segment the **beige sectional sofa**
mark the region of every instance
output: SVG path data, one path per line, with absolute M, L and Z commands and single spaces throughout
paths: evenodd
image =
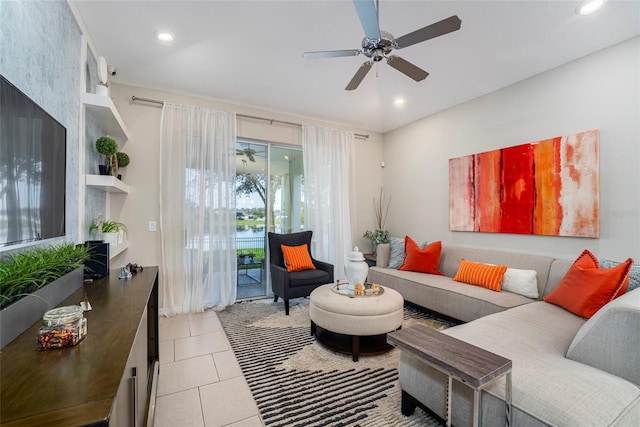
M 370 268 L 368 280 L 398 290 L 406 300 L 454 318 L 468 322 L 442 332 L 513 360 L 513 426 L 640 426 L 640 289 L 636 289 L 609 303 L 588 321 L 540 299 L 556 287 L 573 261 L 501 251 L 443 246 L 440 265 L 443 276 L 391 269 L 380 266 Z M 401 352 L 399 367 L 403 414 L 412 413 L 416 405 L 424 407 L 441 417 L 446 418 L 446 377 L 410 354 Z M 530 269 L 537 271 L 538 300 L 504 291 L 500 292 L 452 281 L 461 258 L 478 262 L 506 265 L 512 268 Z M 484 391 L 482 417 L 485 426 L 505 425 L 504 383 L 498 382 Z M 471 425 L 472 401 L 471 389 L 455 381 L 452 408 L 453 424 L 457 426 Z M 384 255 L 378 259 L 384 265 Z
M 537 271 L 538 295 L 545 295 L 555 288 L 570 266 L 572 261 L 555 259 L 550 257 L 531 255 L 502 251 L 449 246 L 443 245 L 440 260 L 440 270 L 443 276 L 385 268 L 388 260 L 388 245 L 381 245 L 380 250 L 387 253 L 379 257 L 382 265 L 369 268 L 368 282 L 378 283 L 396 290 L 402 294 L 405 300 L 418 305 L 465 322 L 535 301 L 536 300 L 510 292 L 495 292 L 485 288 L 457 282 L 452 280 L 459 267 L 460 258 L 476 262 L 506 265 L 511 268 Z

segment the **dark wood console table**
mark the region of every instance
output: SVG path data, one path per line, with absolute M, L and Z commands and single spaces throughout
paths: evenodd
M 84 313 L 87 323 L 87 337 L 75 347 L 43 351 L 37 351 L 36 336 L 41 323 L 37 322 L 3 349 L 1 353 L 1 407 L 0 418 L 2 426 L 82 426 L 86 425 L 143 426 L 147 423 L 149 409 L 155 406 L 155 389 L 158 370 L 158 267 L 146 267 L 127 281 L 118 279 L 119 270 L 112 270 L 110 276 L 86 284 L 59 305 L 78 305 L 86 293 L 93 310 Z
M 508 359 L 422 325 L 417 325 L 412 327 L 394 332 L 387 335 L 388 342 L 396 346 L 401 350 L 411 353 L 418 357 L 425 363 L 448 376 L 447 411 L 447 426 L 451 426 L 452 380 L 455 379 L 472 388 L 474 392 L 473 411 L 473 426 L 481 425 L 482 415 L 482 390 L 502 377 L 506 376 L 505 390 L 506 416 L 506 426 L 511 425 L 511 379 L 512 361 Z

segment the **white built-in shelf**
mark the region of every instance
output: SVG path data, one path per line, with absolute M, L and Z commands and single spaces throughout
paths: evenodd
M 85 179 L 86 179 L 85 183 L 87 186 L 97 188 L 103 191 L 111 193 L 122 193 L 124 194 L 129 193 L 129 185 L 128 185 L 115 177 L 110 175 L 95 175 L 87 174 Z
M 124 251 L 128 248 L 128 241 L 125 240 L 124 242 L 116 245 L 110 245 L 109 250 L 109 258 L 112 259 Z
M 129 139 L 128 131 L 119 113 L 110 97 L 98 95 L 91 93 L 82 93 L 81 99 L 87 110 L 96 120 L 106 133 L 109 136 L 124 143 Z

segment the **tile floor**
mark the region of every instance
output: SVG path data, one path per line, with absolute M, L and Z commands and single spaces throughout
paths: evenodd
M 201 314 L 186 314 L 169 318 L 161 317 L 159 321 L 160 374 L 158 381 L 154 427 L 180 427 L 195 426 L 220 427 L 224 426 L 237 427 L 264 427 L 258 409 L 215 312 L 208 311 Z

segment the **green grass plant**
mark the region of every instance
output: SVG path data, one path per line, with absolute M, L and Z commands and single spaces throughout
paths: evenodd
M 102 221 L 102 231 L 103 233 L 124 231 L 125 235 L 128 231 L 126 225 L 120 222 L 114 221 Z M 97 220 L 93 220 L 90 226 L 89 231 L 90 235 L 95 235 L 98 231 L 99 226 Z
M 83 266 L 85 261 L 89 258 L 88 248 L 83 245 L 76 246 L 70 242 L 56 246 L 40 247 L 21 252 L 11 253 L 4 259 L 0 261 L 0 308 L 4 308 L 14 302 L 30 294 L 70 272 Z

